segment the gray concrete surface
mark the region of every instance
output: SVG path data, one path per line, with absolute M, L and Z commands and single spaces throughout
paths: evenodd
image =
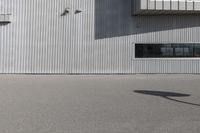
M 196 75 L 140 75 L 118 76 L 48 76 L 0 75 L 0 133 L 200 133 L 200 76 Z M 133 92 L 136 90 L 147 90 L 155 91 L 170 92 L 188 94 L 191 96 L 181 97 L 169 97 L 175 100 L 171 100 L 160 96 L 142 94 Z

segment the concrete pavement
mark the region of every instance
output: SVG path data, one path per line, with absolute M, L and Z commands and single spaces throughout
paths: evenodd
M 0 75 L 0 133 L 200 133 L 200 76 L 196 75 L 151 75 L 105 76 L 56 76 L 6 75 Z M 179 96 L 179 94 L 184 94 L 183 96 Z M 142 92 L 137 94 L 136 91 Z

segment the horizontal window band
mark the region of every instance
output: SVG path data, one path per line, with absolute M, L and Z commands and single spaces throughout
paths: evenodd
M 135 44 L 135 58 L 200 58 L 200 43 L 185 43 L 179 44 L 181 43 L 162 44 L 154 44 L 150 43 L 152 44 Z

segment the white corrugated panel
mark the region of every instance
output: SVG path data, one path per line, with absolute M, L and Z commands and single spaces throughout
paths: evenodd
M 136 4 L 137 2 L 137 9 L 132 11 L 136 11 L 132 13 L 135 15 L 145 15 L 149 14 L 153 15 L 158 14 L 191 14 L 200 13 L 200 2 L 197 0 L 132 0 L 136 2 L 132 4 Z M 133 6 L 134 8 L 134 5 Z
M 0 25 L 0 73 L 63 73 L 67 74 L 74 73 L 199 73 L 199 59 L 155 60 L 135 60 L 134 55 L 134 43 L 149 43 L 184 42 L 199 42 L 200 24 L 199 16 L 139 16 L 131 16 L 131 0 L 0 0 L 0 12 L 3 14 L 10 14 L 11 23 L 7 25 Z M 69 14 L 62 16 L 61 15 L 66 8 L 69 8 Z M 83 11 L 81 13 L 75 14 L 76 9 Z

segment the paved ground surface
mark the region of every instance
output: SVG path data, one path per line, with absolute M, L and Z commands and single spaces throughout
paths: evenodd
M 200 76 L 194 75 L 140 75 L 118 76 L 34 76 L 0 75 L 0 133 L 200 133 Z

